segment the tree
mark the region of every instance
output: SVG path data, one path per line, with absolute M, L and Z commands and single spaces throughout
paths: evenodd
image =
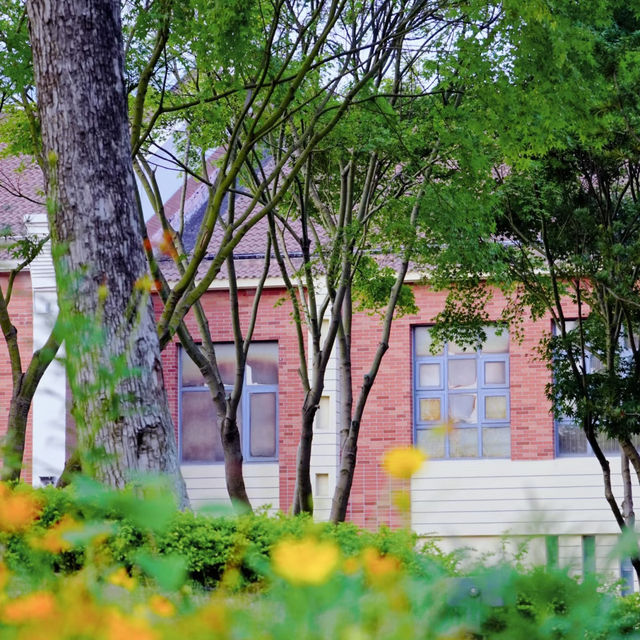
M 412 162 L 396 129 L 411 130 L 407 122 L 401 122 L 388 102 L 386 111 L 374 100 L 354 108 L 324 145 L 316 150 L 297 179 L 290 201 L 281 214 L 270 216 L 271 236 L 277 261 L 287 288 L 298 335 L 300 375 L 305 393 L 301 414 L 301 438 L 298 452 L 294 512 L 313 511 L 310 475 L 310 463 L 314 421 L 323 391 L 326 371 L 332 353 L 338 352 L 343 393 L 340 415 L 340 446 L 342 466 L 332 516 L 333 521 L 344 520 L 355 466 L 358 432 L 367 397 L 386 349 L 392 320 L 397 307 L 402 313 L 414 308 L 412 294 L 403 284 L 415 235 L 420 204 L 419 184 L 428 169 L 423 161 Z M 377 312 L 386 306 L 378 352 L 365 379 L 354 411 L 351 363 L 351 325 L 354 307 Z M 388 234 L 393 236 L 394 247 L 404 254 L 397 274 L 390 268 L 380 268 L 370 253 L 388 250 Z M 288 255 L 290 245 L 295 245 L 302 256 L 302 266 L 296 270 Z M 385 142 L 371 145 L 372 135 Z M 305 330 L 309 333 L 308 347 L 304 338 Z M 391 230 L 388 222 L 393 219 L 396 226 Z
M 54 330 L 41 348 L 33 353 L 27 364 L 27 354 L 21 352 L 18 337 L 18 329 L 13 321 L 10 306 L 15 281 L 19 274 L 30 265 L 47 240 L 20 235 L 18 229 L 5 228 L 1 233 L 3 247 L 18 264 L 8 274 L 5 290 L 0 289 L 0 325 L 8 350 L 12 383 L 12 393 L 9 406 L 5 440 L 2 452 L 2 480 L 19 480 L 22 465 L 28 416 L 36 389 L 40 380 L 59 349 L 59 338 Z M 28 95 L 28 86 L 31 75 L 27 22 L 22 3 L 9 2 L 0 16 L 0 122 L 4 144 L 0 153 L 3 157 L 28 152 L 38 159 L 38 152 L 33 148 L 27 119 L 16 117 L 18 110 L 29 110 L 31 106 Z M 27 198 L 35 205 L 41 205 L 32 192 L 24 193 L 17 182 L 10 175 L 0 180 L 0 188 L 8 192 L 10 196 Z M 23 158 L 10 163 L 16 165 L 16 169 L 36 170 L 26 166 L 30 160 Z
M 173 255 L 180 279 L 169 288 L 152 253 L 151 243 L 147 243 L 149 260 L 154 278 L 163 284 L 160 291 L 165 305 L 158 325 L 162 344 L 166 345 L 175 333 L 202 371 L 220 415 L 227 487 L 232 498 L 248 503 L 242 477 L 242 457 L 236 415 L 251 332 L 241 335 L 235 293 L 232 252 L 253 225 L 270 215 L 286 198 L 317 146 L 329 135 L 357 99 L 374 99 L 390 63 L 405 56 L 403 43 L 428 25 L 438 34 L 437 25 L 442 25 L 439 3 L 430 7 L 420 2 L 399 3 L 389 0 L 362 6 L 346 1 L 317 3 L 309 10 L 302 4 L 279 2 L 273 5 L 256 2 L 249 10 L 259 16 L 248 28 L 254 36 L 240 46 L 235 42 L 223 56 L 219 47 L 210 48 L 200 37 L 194 42 L 193 57 L 181 57 L 181 80 L 176 94 L 192 91 L 201 97 L 199 101 L 187 101 L 170 93 L 162 94 L 157 111 L 158 119 L 174 111 L 165 105 L 177 102 L 185 127 L 183 169 L 208 186 L 210 197 L 194 243 L 185 243 L 180 219 L 173 226 L 165 216 L 150 167 L 141 161 L 138 168 L 161 220 L 166 237 L 176 246 Z M 225 393 L 217 367 L 210 332 L 198 301 L 225 264 L 229 276 L 238 367 L 234 389 L 230 396 Z M 192 308 L 195 314 L 200 335 L 196 340 L 186 332 L 183 319 Z M 207 149 L 219 148 L 218 170 L 210 180 L 206 161 Z M 312 425 L 316 402 L 310 401 L 304 424 Z M 241 212 L 234 210 L 236 196 L 249 199 Z M 419 57 L 431 40 L 427 38 L 423 46 L 405 55 Z M 206 255 L 209 261 L 204 273 L 200 269 Z M 309 441 L 301 460 L 308 459 Z M 204 348 L 200 351 L 195 342 L 201 342 Z M 310 482 L 305 492 L 310 497 Z
M 630 461 L 640 481 L 640 459 L 632 438 L 640 432 L 638 382 L 639 369 L 637 333 L 639 301 L 637 264 L 640 245 L 639 161 L 637 129 L 640 111 L 636 93 L 637 69 L 630 66 L 640 23 L 633 13 L 613 2 L 600 7 L 589 24 L 574 22 L 576 7 L 555 2 L 553 14 L 539 16 L 520 32 L 513 49 L 517 55 L 494 112 L 500 116 L 492 121 L 496 164 L 478 207 L 486 209 L 485 224 L 469 227 L 457 238 L 443 232 L 440 240 L 458 248 L 466 243 L 478 247 L 441 261 L 438 283 L 457 282 L 441 319 L 440 335 L 475 342 L 487 317 L 477 303 L 489 294 L 489 284 L 502 288 L 512 301 L 503 313 L 503 321 L 517 328 L 517 318 L 528 310 L 535 318 L 547 314 L 553 319 L 555 331 L 540 348 L 555 376 L 547 391 L 558 421 L 577 424 L 601 468 L 606 500 L 621 531 L 633 531 L 634 520 L 631 477 L 628 466 Z M 618 442 L 622 450 L 623 502 L 620 506 L 612 490 L 610 465 L 604 450 L 604 437 Z M 546 129 L 525 135 L 518 145 L 513 138 L 513 128 L 523 132 L 539 114 L 564 109 L 557 122 L 544 122 Z M 566 46 L 566 41 L 576 44 L 580 57 L 549 66 L 545 49 Z M 556 88 L 552 93 L 548 75 L 555 82 L 564 76 L 580 98 Z M 520 110 L 529 91 L 537 101 L 534 113 Z M 640 577 L 640 557 L 634 540 L 631 562 Z M 508 116 L 507 105 L 518 114 L 518 122 Z
M 13 257 L 19 260 L 18 265 L 9 272 L 5 291 L 0 290 L 0 325 L 7 345 L 10 362 L 12 382 L 12 392 L 8 415 L 7 426 L 2 458 L 2 480 L 18 480 L 22 469 L 28 416 L 36 389 L 49 364 L 53 361 L 60 346 L 58 328 L 54 328 L 43 346 L 34 352 L 28 365 L 24 366 L 18 339 L 18 331 L 12 320 L 9 308 L 13 292 L 13 288 L 17 275 L 30 264 L 49 238 L 37 239 L 27 237 L 17 240 L 7 238 L 8 248 Z
M 83 444 L 105 448 L 107 456 L 97 461 L 96 475 L 114 486 L 123 486 L 132 471 L 164 472 L 172 476 L 179 502 L 186 505 L 186 492 L 178 464 L 175 439 L 163 383 L 160 355 L 151 302 L 142 285 L 147 269 L 136 205 L 128 120 L 119 2 L 103 0 L 81 5 L 63 0 L 51 3 L 34 0 L 27 3 L 44 156 L 47 160 L 46 180 L 53 251 L 57 254 L 56 267 L 61 313 L 100 321 L 101 334 L 94 344 L 83 344 L 84 332 L 70 332 L 65 336 L 75 385 L 92 390 L 76 411 L 82 423 L 79 435 Z M 105 371 L 118 378 L 113 389 L 103 381 Z
M 341 465 L 332 510 L 333 521 L 344 520 L 356 463 L 358 437 L 365 406 L 388 344 L 394 314 L 412 309 L 411 291 L 403 285 L 418 235 L 424 233 L 420 213 L 429 203 L 425 193 L 433 178 L 436 182 L 451 153 L 464 137 L 450 136 L 448 118 L 455 115 L 465 83 L 459 78 L 463 67 L 458 56 L 457 40 L 465 24 L 478 37 L 489 30 L 495 17 L 490 9 L 470 16 L 454 10 L 450 22 L 444 24 L 437 12 L 423 27 L 421 46 L 404 54 L 404 40 L 399 41 L 398 52 L 376 76 L 369 91 L 364 93 L 323 144 L 316 147 L 296 178 L 289 197 L 270 216 L 272 243 L 289 295 L 298 336 L 300 370 L 305 396 L 301 412 L 301 436 L 298 450 L 294 512 L 312 510 L 310 463 L 314 421 L 323 390 L 325 375 L 331 354 L 337 350 L 341 373 L 340 439 Z M 354 311 L 365 310 L 382 315 L 379 347 L 361 383 L 355 380 L 351 365 L 351 327 Z M 302 119 L 296 128 L 274 133 L 269 148 L 280 151 L 315 125 Z M 291 243 L 302 257 L 302 266 L 297 269 L 287 255 Z M 394 268 L 379 268 L 377 256 L 394 257 Z M 438 56 L 429 60 L 426 51 L 438 49 Z M 361 387 L 354 398 L 354 385 Z

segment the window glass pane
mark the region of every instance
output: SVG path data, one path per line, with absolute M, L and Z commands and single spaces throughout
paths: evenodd
M 449 388 L 472 388 L 476 387 L 477 371 L 476 359 L 461 359 L 457 360 L 451 359 L 448 362 L 448 382 Z
M 502 385 L 506 384 L 506 362 L 484 362 L 484 381 L 486 385 Z
M 603 452 L 608 453 L 620 453 L 621 449 L 619 442 L 615 439 L 606 437 L 603 433 L 597 436 L 597 440 Z
M 190 387 L 197 386 L 204 386 L 204 380 L 202 375 L 196 364 L 193 361 L 188 355 L 184 348 L 180 348 L 181 362 L 182 385 Z
M 506 396 L 485 396 L 485 418 L 489 420 L 506 420 L 507 416 L 507 401 Z
M 233 385 L 235 381 L 236 360 L 235 355 L 235 348 L 233 343 L 216 343 L 214 346 L 215 355 L 219 370 L 222 380 L 225 385 Z
M 597 356 L 591 354 L 589 358 L 589 372 L 596 372 L 601 371 L 605 368 L 603 364 Z
M 502 457 L 506 458 L 510 457 L 510 427 L 485 427 L 482 431 L 482 436 L 483 440 L 482 444 L 483 454 L 484 457 Z
M 431 353 L 430 348 L 433 341 L 428 327 L 416 327 L 414 331 L 415 349 L 415 354 L 418 356 L 432 356 L 443 355 L 442 345 L 435 353 Z
M 454 458 L 458 458 L 462 457 L 466 458 L 478 456 L 478 430 L 474 428 L 459 428 L 452 431 L 449 436 L 450 448 L 450 457 Z
M 482 351 L 485 353 L 507 353 L 509 350 L 509 335 L 507 329 L 502 329 L 501 334 L 497 334 L 498 328 L 489 326 L 484 328 L 487 338 L 482 347 Z
M 276 424 L 277 410 L 276 393 L 252 393 L 250 396 L 250 413 L 251 417 L 250 446 L 250 455 L 253 457 L 266 457 L 273 458 L 276 454 Z
M 420 398 L 420 421 L 424 422 L 433 421 L 441 421 L 441 402 L 440 398 Z
M 449 396 L 449 418 L 455 422 L 473 423 L 477 422 L 477 394 L 456 394 Z
M 258 342 L 251 344 L 248 353 L 246 378 L 247 384 L 265 384 L 274 385 L 278 384 L 278 344 L 275 342 Z
M 416 433 L 417 446 L 425 452 L 429 456 L 433 458 L 443 458 L 446 456 L 445 449 L 445 435 L 442 430 L 432 429 L 419 429 Z
M 577 425 L 558 424 L 558 441 L 559 453 L 566 454 L 587 454 L 587 445 L 586 438 L 583 431 Z
M 448 353 L 453 355 L 464 354 L 472 354 L 476 352 L 473 346 L 469 346 L 463 347 L 454 342 L 448 342 Z
M 208 392 L 182 392 L 182 424 L 181 439 L 182 461 L 187 462 L 219 462 L 224 460 L 217 415 L 211 396 Z
M 421 364 L 419 367 L 419 386 L 424 387 L 437 387 L 441 386 L 440 379 L 440 364 Z

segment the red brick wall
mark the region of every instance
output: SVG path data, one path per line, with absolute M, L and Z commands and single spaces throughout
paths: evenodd
M 18 340 L 20 351 L 23 371 L 28 367 L 33 350 L 32 303 L 31 281 L 29 273 L 21 272 L 15 279 L 9 310 L 11 319 L 18 332 Z M 12 392 L 12 385 L 11 370 L 6 343 L 3 337 L 0 341 L 0 437 L 5 436 L 7 429 L 7 422 Z M 32 478 L 32 416 L 30 412 L 27 428 L 22 476 L 25 481 L 30 483 Z M 6 274 L 0 274 L 0 286 L 4 292 L 6 288 L 7 278 Z
M 384 451 L 392 447 L 411 444 L 412 438 L 412 401 L 411 332 L 413 326 L 430 323 L 443 306 L 444 294 L 430 292 L 423 286 L 414 288 L 420 314 L 394 320 L 389 348 L 370 396 L 362 423 L 355 480 L 349 508 L 349 518 L 358 524 L 373 528 L 385 523 L 398 524 L 401 520 L 391 505 L 391 492 L 395 488 L 379 466 Z M 535 323 L 526 318 L 523 342 L 510 341 L 510 362 L 512 459 L 548 459 L 554 456 L 553 424 L 544 390 L 550 376 L 544 364 L 535 360 L 535 351 L 543 332 L 551 328 L 548 318 Z M 295 461 L 303 393 L 298 373 L 298 355 L 296 335 L 288 304 L 275 304 L 285 295 L 282 289 L 268 289 L 262 296 L 254 340 L 277 340 L 279 345 L 280 451 L 280 505 L 285 510 L 291 506 L 295 481 Z M 354 394 L 358 392 L 362 377 L 369 367 L 379 340 L 380 324 L 378 317 L 356 314 L 353 331 Z M 32 347 L 32 299 L 29 273 L 22 273 L 16 280 L 10 308 L 12 318 L 17 327 L 24 368 L 28 365 Z M 203 296 L 203 304 L 215 341 L 232 341 L 228 296 L 227 291 L 212 291 Z M 176 425 L 178 416 L 178 346 L 173 342 L 163 353 L 165 384 L 171 409 Z M 6 432 L 6 421 L 11 393 L 11 378 L 6 346 L 3 339 L 0 343 L 0 436 Z M 239 293 L 242 324 L 246 328 L 253 299 L 252 292 L 243 290 Z M 25 454 L 24 480 L 31 481 L 32 433 L 30 417 Z M 490 317 L 496 318 L 504 301 L 497 293 L 489 308 Z M 195 321 L 188 315 L 187 322 L 194 335 L 198 336 Z
M 399 514 L 389 505 L 390 493 L 395 487 L 381 469 L 380 462 L 385 451 L 390 448 L 410 444 L 412 440 L 412 416 L 413 406 L 412 389 L 411 344 L 412 326 L 431 323 L 435 315 L 442 309 L 445 294 L 430 292 L 425 286 L 415 286 L 414 291 L 420 314 L 394 320 L 389 346 L 367 404 L 361 428 L 356 476 L 349 508 L 349 518 L 360 525 L 373 528 L 385 523 L 396 524 Z M 520 344 L 512 338 L 510 346 L 511 434 L 511 459 L 546 459 L 554 457 L 554 440 L 553 423 L 545 393 L 545 386 L 551 377 L 543 362 L 535 360 L 535 350 L 544 331 L 550 329 L 550 322 L 546 320 L 534 322 L 527 318 L 524 322 L 524 340 Z M 359 313 L 354 323 L 353 339 L 354 349 L 354 382 L 358 385 L 371 362 L 380 337 L 380 323 L 377 318 Z M 500 294 L 496 294 L 487 309 L 491 318 L 496 320 L 505 301 Z
M 426 287 L 416 286 L 414 290 L 420 313 L 394 320 L 389 347 L 368 401 L 361 429 L 356 472 L 348 514 L 349 519 L 365 527 L 376 528 L 382 524 L 400 524 L 402 520 L 391 504 L 392 490 L 397 489 L 382 470 L 379 462 L 387 449 L 412 443 L 412 387 L 411 344 L 412 326 L 431 323 L 442 307 L 445 295 L 428 291 Z M 550 378 L 544 363 L 535 360 L 535 350 L 544 331 L 550 328 L 549 320 L 533 322 L 526 318 L 524 322 L 524 340 L 520 344 L 512 338 L 510 346 L 510 368 L 512 459 L 548 459 L 554 456 L 553 422 L 544 390 Z M 295 481 L 295 456 L 298 439 L 303 392 L 297 371 L 298 365 L 297 342 L 288 304 L 275 305 L 284 294 L 283 290 L 267 290 L 262 298 L 254 340 L 278 340 L 280 365 L 280 505 L 283 510 L 290 509 Z M 354 395 L 358 392 L 362 377 L 369 367 L 379 340 L 381 323 L 376 316 L 357 314 L 353 327 Z M 215 341 L 232 340 L 227 292 L 209 292 L 202 300 Z M 177 344 L 166 348 L 164 356 L 166 385 L 173 414 L 177 424 Z M 245 327 L 253 299 L 250 290 L 240 293 L 241 316 Z M 491 317 L 496 319 L 505 300 L 497 293 L 487 309 Z M 197 336 L 195 322 L 190 317 L 187 322 Z

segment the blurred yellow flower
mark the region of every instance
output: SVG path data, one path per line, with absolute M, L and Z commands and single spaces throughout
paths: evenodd
M 48 592 L 34 592 L 11 601 L 5 605 L 2 616 L 7 623 L 18 624 L 40 620 L 54 616 L 56 612 L 55 600 L 52 594 Z
M 335 543 L 319 541 L 313 538 L 306 538 L 301 540 L 283 540 L 276 544 L 272 552 L 273 568 L 278 574 L 294 584 L 318 585 L 324 583 L 337 566 L 339 559 L 339 552 Z
M 0 484 L 0 530 L 13 533 L 25 530 L 35 522 L 40 515 L 42 504 L 40 499 L 29 489 L 12 492 L 6 484 Z
M 388 579 L 396 576 L 400 569 L 400 562 L 393 556 L 380 554 L 376 549 L 369 547 L 362 552 L 362 557 L 363 563 L 367 577 L 370 581 L 377 584 L 381 584 Z
M 112 610 L 107 618 L 106 623 L 107 638 L 110 640 L 121 640 L 130 638 L 137 640 L 154 640 L 158 637 L 148 625 L 146 621 L 138 618 L 126 617 L 117 610 Z
M 81 529 L 82 525 L 76 521 L 66 513 L 61 519 L 50 528 L 40 537 L 35 537 L 31 538 L 30 543 L 32 547 L 52 553 L 59 553 L 71 549 L 71 543 L 63 537 L 65 533 L 72 531 Z
M 386 452 L 382 463 L 385 471 L 391 476 L 402 479 L 410 479 L 421 467 L 426 458 L 425 454 L 420 450 L 413 447 L 404 447 L 402 448 L 395 448 Z
M 159 250 L 163 253 L 170 256 L 175 259 L 179 256 L 175 247 L 174 240 L 172 234 L 169 230 L 164 230 L 162 239 L 158 245 Z
M 108 582 L 114 585 L 122 587 L 130 591 L 134 589 L 136 585 L 135 579 L 128 574 L 125 568 L 121 567 L 115 571 L 108 576 Z
M 175 613 L 175 607 L 172 602 L 165 597 L 155 593 L 149 600 L 149 607 L 152 612 L 158 616 L 167 618 L 173 616 Z

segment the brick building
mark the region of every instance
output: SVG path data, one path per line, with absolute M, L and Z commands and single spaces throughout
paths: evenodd
M 555 424 L 545 392 L 551 373 L 535 356 L 535 346 L 551 329 L 550 319 L 525 322 L 522 342 L 489 333 L 490 339 L 479 352 L 464 351 L 449 343 L 438 355 L 427 349 L 427 328 L 444 303 L 444 294 L 430 291 L 415 273 L 408 276 L 420 312 L 394 320 L 389 347 L 368 402 L 361 429 L 356 472 L 347 518 L 369 528 L 402 522 L 392 503 L 392 494 L 401 484 L 386 477 L 379 462 L 387 449 L 414 443 L 426 449 L 430 459 L 410 483 L 412 527 L 420 534 L 440 538 L 445 548 L 467 546 L 480 550 L 497 549 L 502 536 L 509 535 L 509 546 L 533 537 L 528 543 L 532 559 L 543 562 L 552 557 L 578 571 L 594 566 L 599 571 L 619 571 L 618 562 L 608 557 L 619 533 L 603 495 L 600 469 L 575 427 Z M 287 293 L 274 265 L 261 300 L 242 408 L 245 483 L 253 504 L 289 510 L 295 484 L 295 462 L 303 394 L 299 379 L 296 335 L 288 304 L 278 304 Z M 182 467 L 193 506 L 226 499 L 223 467 L 212 424 L 213 408 L 199 376 L 177 342 L 171 342 L 163 353 L 164 375 L 182 458 Z M 59 475 L 68 451 L 65 402 L 67 393 L 62 365 L 53 363 L 35 397 L 24 474 L 34 485 Z M 43 342 L 55 314 L 55 290 L 50 256 L 45 253 L 17 278 L 11 308 L 25 354 Z M 328 518 L 339 455 L 337 423 L 341 386 L 335 359 L 329 367 L 314 433 L 312 469 L 316 517 Z M 258 253 L 266 230 L 256 229 L 236 249 L 241 316 L 246 323 L 261 262 Z M 226 278 L 224 270 L 201 300 L 224 364 L 226 346 L 232 339 Z M 20 233 L 46 233 L 46 220 L 37 204 L 0 190 L 0 220 Z M 360 380 L 370 363 L 378 341 L 379 319 L 363 313 L 355 316 L 353 331 L 355 381 Z M 206 202 L 206 192 L 190 182 L 186 200 L 185 221 L 187 232 Z M 0 419 L 5 420 L 10 392 L 5 342 L 0 343 Z M 488 311 L 496 319 L 504 300 L 497 292 Z M 619 486 L 619 456 L 611 454 L 612 476 Z M 448 431 L 438 426 L 451 417 L 458 426 Z M 167 202 L 168 211 L 177 210 L 180 193 Z M 150 221 L 150 235 L 158 237 L 157 222 Z M 187 321 L 195 331 L 194 319 L 188 315 Z

